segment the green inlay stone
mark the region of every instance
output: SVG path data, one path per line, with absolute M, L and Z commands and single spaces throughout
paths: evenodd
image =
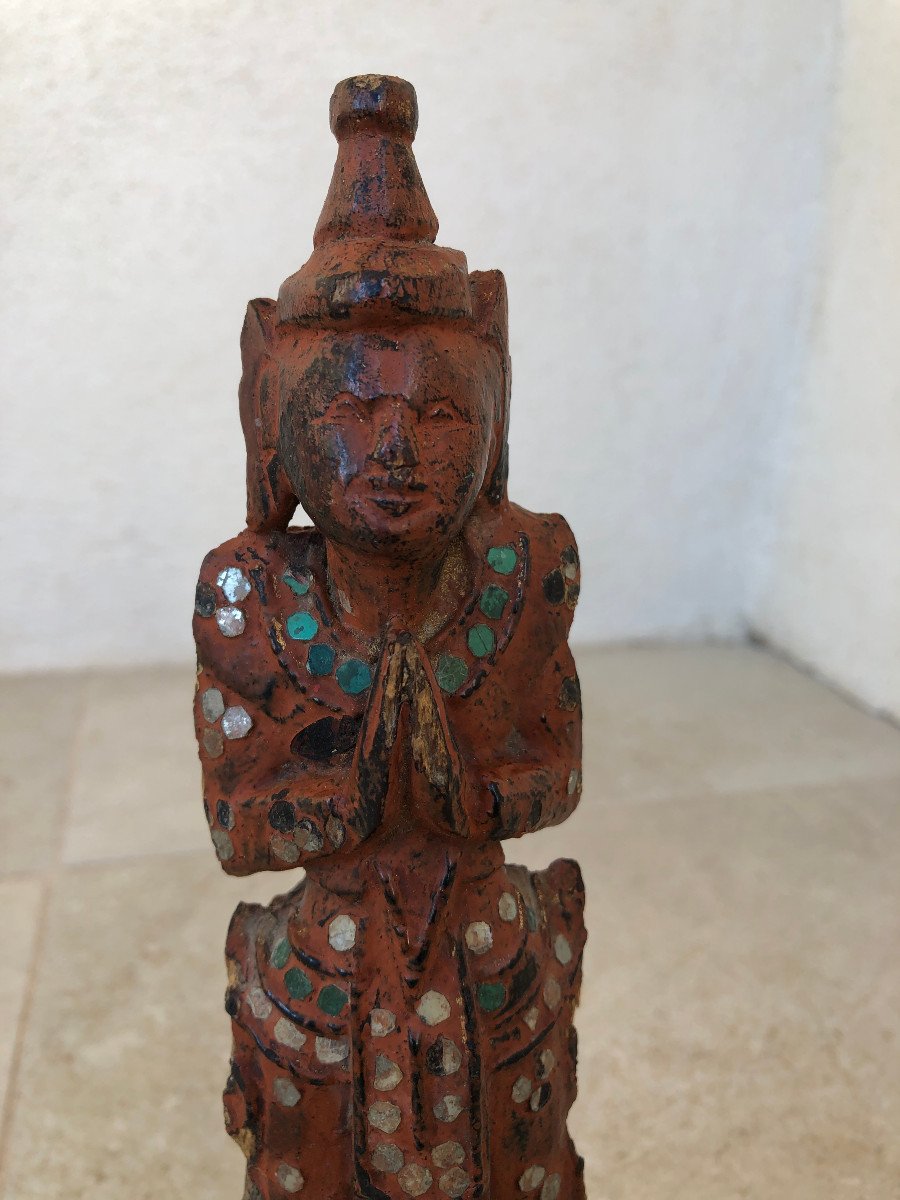
M 293 614 L 287 619 L 286 628 L 289 638 L 300 641 L 310 641 L 318 631 L 318 621 L 308 612 L 298 612 Z
M 496 643 L 495 635 L 489 626 L 481 624 L 471 628 L 467 636 L 467 643 L 472 653 L 477 657 L 483 657 L 492 653 Z
M 298 596 L 305 596 L 309 591 L 311 582 L 307 579 L 299 579 L 293 576 L 290 572 L 286 572 L 282 577 L 282 581 Z
M 530 906 L 526 906 L 526 920 L 528 927 L 531 932 L 535 932 L 538 928 L 539 923 L 537 914 Z
M 485 1012 L 494 1012 L 501 1008 L 506 999 L 506 990 L 503 984 L 497 982 L 493 983 L 482 983 L 477 986 L 477 999 L 480 1006 Z
M 320 1009 L 330 1015 L 335 1016 L 339 1014 L 348 1002 L 348 996 L 346 992 L 333 984 L 329 984 L 321 990 L 317 1002 Z
M 468 674 L 468 667 L 464 660 L 450 654 L 442 654 L 438 660 L 435 669 L 435 675 L 440 688 L 447 693 L 454 693 L 463 683 L 466 679 Z
M 310 673 L 314 675 L 321 676 L 330 674 L 334 666 L 335 652 L 331 646 L 323 643 L 317 643 L 310 647 L 307 659 L 307 666 Z
M 275 968 L 280 969 L 286 965 L 290 958 L 291 950 L 289 942 L 285 939 L 281 939 L 273 948 L 270 957 L 270 962 Z
M 483 590 L 479 604 L 481 612 L 490 619 L 496 620 L 500 618 L 509 599 L 509 594 L 506 589 L 498 585 L 490 584 Z
M 336 673 L 337 681 L 342 690 L 349 695 L 356 695 L 366 690 L 372 682 L 371 670 L 367 664 L 361 660 L 355 659 L 349 659 L 339 666 Z
M 488 564 L 498 573 L 502 575 L 508 575 L 514 570 L 517 560 L 516 552 L 512 546 L 497 546 L 489 548 L 487 555 Z
M 287 971 L 284 976 L 286 988 L 292 998 L 301 1000 L 307 998 L 313 990 L 313 986 L 307 974 L 301 968 L 295 967 Z

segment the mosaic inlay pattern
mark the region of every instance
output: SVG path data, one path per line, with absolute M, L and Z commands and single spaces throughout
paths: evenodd
M 292 873 L 268 905 L 240 904 L 228 928 L 226 1009 L 233 1026 L 233 1059 L 224 1094 L 227 1128 L 246 1156 L 245 1200 L 327 1200 L 360 1194 L 381 1198 L 585 1200 L 581 1164 L 565 1128 L 575 1090 L 573 1013 L 578 997 L 584 940 L 582 883 L 576 864 L 561 859 L 539 873 L 506 864 L 502 844 L 568 817 L 582 796 L 579 683 L 567 639 L 580 587 L 578 552 L 564 519 L 519 508 L 507 499 L 509 374 L 506 292 L 499 271 L 468 272 L 463 255 L 436 246 L 437 224 L 411 153 L 418 112 L 410 85 L 388 77 L 365 76 L 339 84 L 329 113 L 340 156 L 307 263 L 284 283 L 277 301 L 252 301 L 241 336 L 240 416 L 247 447 L 247 528 L 205 557 L 193 602 L 198 665 L 194 715 L 212 846 L 225 872 L 238 876 L 264 870 Z M 291 524 L 301 502 L 314 527 Z

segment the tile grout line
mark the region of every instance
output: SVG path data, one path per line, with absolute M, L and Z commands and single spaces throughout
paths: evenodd
M 773 660 L 785 664 L 827 690 L 863 714 L 881 722 L 896 730 L 900 730 L 900 716 L 873 704 L 839 681 L 826 670 L 817 666 L 765 634 L 751 625 L 745 644 L 764 653 Z
M 4 1196 L 7 1170 L 9 1161 L 7 1152 L 11 1136 L 15 1103 L 22 1063 L 25 1035 L 31 1011 L 37 980 L 37 969 L 49 912 L 49 904 L 53 883 L 54 871 L 45 871 L 41 884 L 41 898 L 22 1002 L 16 1025 L 14 1042 L 6 1088 L 2 1098 L 0 1130 L 0 1196 Z
M 66 838 L 74 806 L 74 788 L 86 733 L 92 677 L 87 674 L 82 685 L 82 702 L 71 750 L 59 821 L 59 835 L 57 841 L 55 861 L 51 872 L 56 876 L 64 867 L 64 854 Z
M 21 1006 L 16 1024 L 14 1041 L 6 1087 L 0 1102 L 0 1197 L 4 1194 L 9 1159 L 8 1150 L 22 1065 L 25 1038 L 30 1020 L 37 983 L 38 968 L 49 918 L 50 900 L 63 866 L 62 859 L 66 832 L 73 805 L 74 782 L 87 723 L 89 679 L 86 675 L 82 683 L 80 710 L 70 752 L 63 793 L 55 858 L 39 876 L 41 880 L 41 897 Z

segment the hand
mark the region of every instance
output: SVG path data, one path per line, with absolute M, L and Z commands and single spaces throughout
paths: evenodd
M 402 698 L 405 660 L 405 645 L 398 638 L 386 638 L 379 660 L 365 715 L 355 749 L 350 772 L 349 803 L 356 813 L 357 828 L 367 836 L 381 822 L 388 786 L 390 762 L 395 741 Z
M 480 800 L 478 783 L 473 784 L 462 760 L 449 726 L 445 706 L 430 664 L 424 650 L 418 642 L 410 641 L 406 654 L 405 690 L 410 707 L 411 747 L 414 764 L 429 784 L 433 799 L 440 802 L 424 814 L 438 828 L 447 829 L 460 836 L 473 837 L 488 815 L 488 811 Z

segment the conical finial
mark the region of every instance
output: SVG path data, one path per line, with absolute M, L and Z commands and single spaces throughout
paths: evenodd
M 465 255 L 433 245 L 439 227 L 411 149 L 419 118 L 415 90 L 410 83 L 392 76 L 362 75 L 339 82 L 330 101 L 330 126 L 338 141 L 338 154 L 331 183 L 314 235 L 314 251 L 309 261 L 283 284 L 278 297 L 278 322 L 337 325 L 370 323 L 389 317 L 471 319 L 473 313 Z
M 315 231 L 314 246 L 343 237 L 387 236 L 402 241 L 435 241 L 439 225 L 425 190 L 411 148 L 419 118 L 414 87 L 404 80 L 389 76 L 366 75 L 349 78 L 336 85 L 330 104 L 330 126 L 339 143 L 338 156 L 327 197 Z

